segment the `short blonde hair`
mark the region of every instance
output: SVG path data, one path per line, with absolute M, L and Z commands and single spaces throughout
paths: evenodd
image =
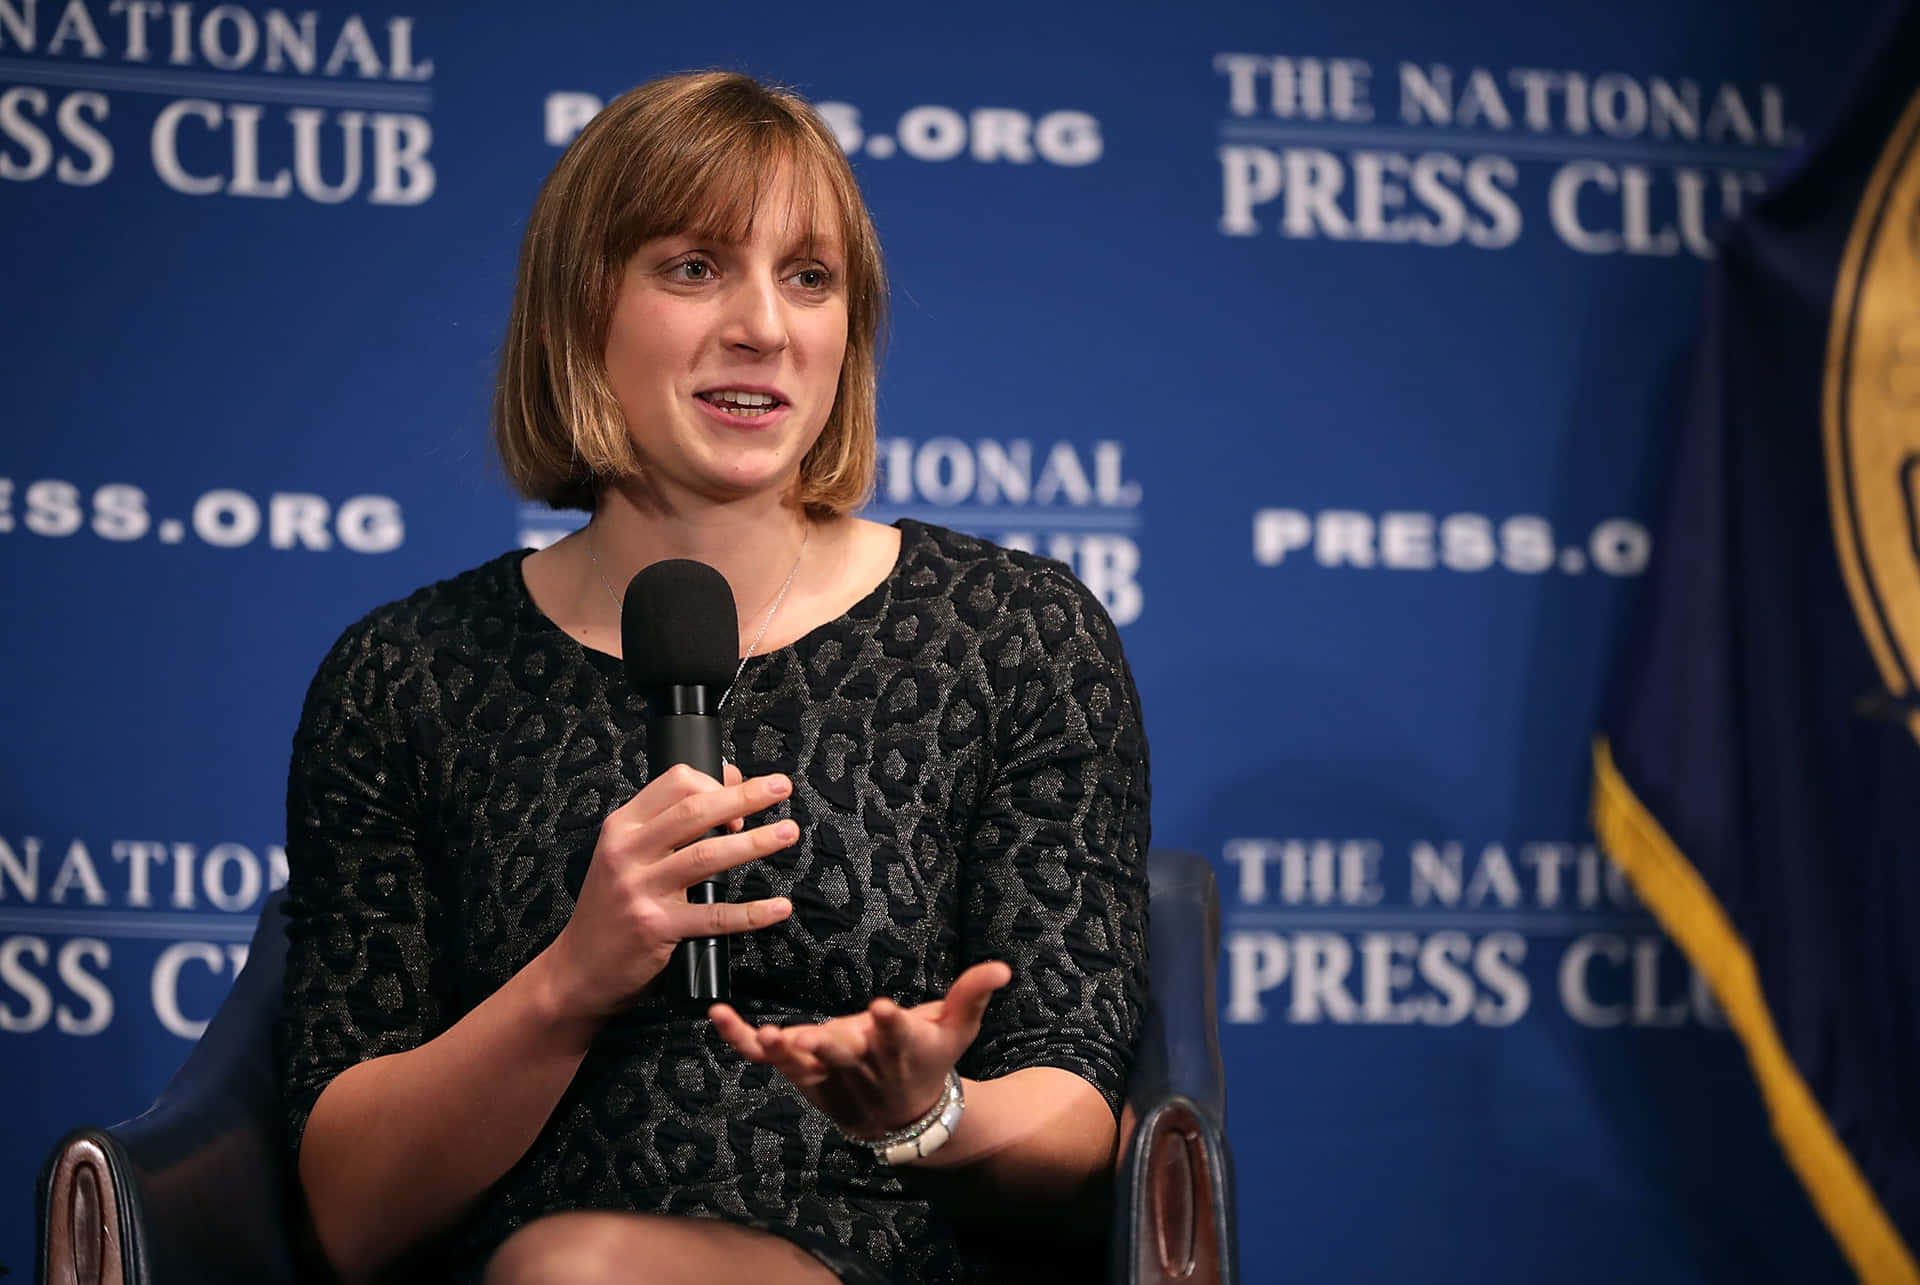
M 847 513 L 866 501 L 874 483 L 876 450 L 876 366 L 885 322 L 886 284 L 878 237 L 845 155 L 829 129 L 799 96 L 735 73 L 701 72 L 664 77 L 639 86 L 607 105 L 570 145 L 541 187 L 526 228 L 491 416 L 493 441 L 509 478 L 522 495 L 559 508 L 594 509 L 602 482 L 635 473 L 641 467 L 605 368 L 605 344 L 626 263 L 642 244 L 657 237 L 689 233 L 734 241 L 745 240 L 762 187 L 782 167 L 793 173 L 798 214 L 810 221 L 824 190 L 839 216 L 848 316 L 846 347 L 835 399 L 822 433 L 801 463 L 798 499 L 816 517 Z

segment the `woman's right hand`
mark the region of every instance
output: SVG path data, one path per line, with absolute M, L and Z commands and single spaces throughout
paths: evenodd
M 689 937 L 721 936 L 763 928 L 787 918 L 793 908 L 785 897 L 741 903 L 690 904 L 686 894 L 692 885 L 791 845 L 799 835 L 793 820 L 741 829 L 742 818 L 772 806 L 791 793 L 790 779 L 779 773 L 743 781 L 729 764 L 725 785 L 689 766 L 677 765 L 653 780 L 605 819 L 572 916 L 539 960 L 549 974 L 552 999 L 564 1016 L 601 1021 L 627 1009 L 666 967 L 678 942 Z M 702 838 L 715 827 L 726 827 L 727 833 Z

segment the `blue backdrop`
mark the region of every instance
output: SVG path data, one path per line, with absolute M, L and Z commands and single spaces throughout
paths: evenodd
M 872 514 L 932 519 L 1066 558 L 1122 622 L 1154 745 L 1155 839 L 1213 857 L 1228 905 L 1222 1000 L 1247 1278 L 1463 1282 L 1841 1280 L 1845 1271 L 1773 1148 L 1738 1050 L 1702 988 L 1596 849 L 1584 821 L 1587 736 L 1640 572 L 1714 232 L 1822 120 L 1872 19 L 1869 0 L 1837 0 L 1809 26 L 1791 4 L 1648 0 L 1573 8 L 1370 0 L 1307 8 L 984 3 L 953 11 L 851 4 L 820 14 L 759 0 L 700 15 L 604 4 L 267 7 L 0 0 L 0 214 L 7 357 L 0 481 L 6 680 L 0 687 L 0 1266 L 29 1269 L 32 1174 L 61 1131 L 132 1115 L 156 1093 L 232 980 L 259 900 L 283 878 L 284 770 L 301 694 L 328 642 L 369 607 L 575 521 L 518 504 L 484 446 L 485 407 L 524 215 L 547 168 L 600 102 L 658 72 L 721 65 L 792 84 L 820 104 L 853 157 L 888 250 L 896 312 L 882 383 L 883 476 Z

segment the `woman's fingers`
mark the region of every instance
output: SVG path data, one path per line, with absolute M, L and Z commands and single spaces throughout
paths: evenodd
M 866 1014 L 855 1014 L 822 1022 L 789 1025 L 767 1024 L 755 1028 L 729 1004 L 717 1003 L 709 1007 L 708 1015 L 723 1038 L 744 1052 L 766 1055 L 792 1053 L 804 1056 L 829 1056 L 836 1064 L 861 1057 L 872 1046 L 874 1025 Z
M 673 850 L 693 842 L 711 830 L 773 806 L 791 793 L 791 782 L 784 774 L 774 774 L 724 786 L 696 770 L 678 765 L 657 780 L 663 805 L 650 814 L 638 813 L 637 837 Z M 651 784 L 623 809 L 645 797 L 655 784 Z
M 782 773 L 742 780 L 726 786 L 694 768 L 681 764 L 668 769 L 610 815 L 603 825 L 603 837 L 612 837 L 626 844 L 673 849 L 692 843 L 710 830 L 772 806 L 791 794 L 791 781 Z
M 889 997 L 881 996 L 871 1001 L 867 1011 L 872 1020 L 877 1043 L 897 1043 L 903 1036 L 910 1019 L 903 1008 Z
M 872 1019 L 872 1056 L 877 1065 L 892 1074 L 906 1074 L 918 1050 L 915 1037 L 919 1028 L 927 1025 L 926 1020 L 910 1013 L 884 995 L 871 1002 L 867 1011 Z
M 728 935 L 758 930 L 785 919 L 791 914 L 792 904 L 785 898 L 775 898 L 739 903 L 718 902 L 708 904 L 688 902 L 665 903 L 661 907 L 668 931 L 675 940 Z
M 724 786 L 732 787 L 740 785 L 744 779 L 738 767 L 730 761 L 722 760 L 722 782 Z M 744 828 L 744 818 L 736 817 L 728 822 L 727 829 L 736 832 Z
M 962 973 L 949 989 L 937 1021 L 950 1030 L 965 1030 L 969 1037 L 978 1030 L 993 993 L 1011 981 L 1012 973 L 1008 965 L 998 960 L 975 965 Z
M 787 1028 L 771 1025 L 756 1028 L 747 1022 L 730 1005 L 716 1004 L 710 1008 L 709 1015 L 718 1033 L 748 1061 L 773 1067 L 798 1085 L 810 1088 L 824 1080 L 831 1071 L 830 1065 L 811 1049 L 812 1034 L 808 1034 L 808 1047 L 793 1037 L 800 1032 L 812 1033 L 820 1028 L 813 1026 Z
M 717 1032 L 737 1051 L 750 1061 L 763 1064 L 770 1060 L 763 1049 L 759 1031 L 748 1023 L 729 1005 L 722 1003 L 711 1006 L 709 1016 Z
M 768 1062 L 791 1080 L 802 1087 L 812 1087 L 824 1080 L 829 1072 L 827 1066 L 812 1052 L 801 1047 L 792 1036 L 798 1031 L 810 1031 L 813 1027 L 785 1028 L 774 1026 L 762 1026 L 756 1033 Z
M 661 972 L 676 941 L 755 931 L 787 919 L 794 908 L 784 897 L 711 905 L 688 902 L 687 888 L 796 842 L 798 831 L 791 820 L 747 831 L 734 823 L 751 814 L 764 811 L 791 793 L 791 781 L 781 774 L 745 780 L 737 768 L 722 766 L 724 783 L 683 764 L 662 772 L 632 799 L 606 816 L 573 911 L 554 946 L 553 959 L 561 985 L 581 1011 L 603 1017 L 627 1003 Z
M 828 1066 L 841 1070 L 849 1070 L 860 1067 L 867 1058 L 871 1044 L 869 1024 L 859 1023 L 846 1019 L 836 1019 L 813 1028 L 814 1037 L 810 1044 L 812 1053 Z
M 857 1013 L 821 1022 L 778 1027 L 761 1027 L 762 1045 L 772 1051 L 774 1046 L 836 1069 L 852 1068 L 865 1062 L 871 1051 L 874 1037 L 873 1022 L 866 1013 Z
M 712 879 L 726 870 L 763 857 L 789 846 L 798 839 L 798 825 L 790 819 L 736 833 L 707 838 L 681 848 L 652 867 L 648 876 L 660 892 L 678 892 L 704 880 Z
M 1011 981 L 1011 968 L 996 960 L 965 970 L 941 999 L 907 1009 L 888 997 L 876 997 L 864 1011 L 814 1024 L 752 1028 L 730 1006 L 716 1005 L 710 1012 L 719 1033 L 748 1060 L 774 1067 L 831 1116 L 862 1129 L 922 1110 L 919 1091 L 945 1072 L 976 1034 L 993 993 Z

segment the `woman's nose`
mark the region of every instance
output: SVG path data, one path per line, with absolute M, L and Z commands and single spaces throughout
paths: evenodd
M 787 323 L 777 283 L 763 278 L 739 284 L 731 294 L 722 338 L 729 347 L 762 353 L 775 352 L 785 347 L 788 340 Z

